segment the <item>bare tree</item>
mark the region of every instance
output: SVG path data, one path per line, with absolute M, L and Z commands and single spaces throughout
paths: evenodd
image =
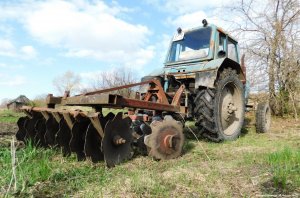
M 53 84 L 59 93 L 59 94 L 63 95 L 65 91 L 69 91 L 71 93 L 75 93 L 79 91 L 80 89 L 81 81 L 81 77 L 73 72 L 72 71 L 68 71 L 63 74 L 57 77 L 53 80 Z
M 131 84 L 137 82 L 136 75 L 135 77 L 131 69 L 125 68 L 119 68 L 112 71 L 105 72 L 105 71 L 102 72 L 98 74 L 97 75 L 95 80 L 91 82 L 94 91 L 95 90 L 109 88 L 125 85 Z M 115 91 L 115 93 L 126 97 L 131 97 L 135 89 L 131 88 L 126 88 L 128 89 L 123 89 Z
M 37 107 L 41 107 L 46 106 L 46 100 L 47 94 L 39 94 L 41 95 L 37 95 L 32 101 L 33 105 Z
M 289 102 L 291 102 L 294 110 L 295 117 L 297 117 L 297 109 L 295 101 L 295 95 L 299 94 L 298 90 L 299 82 L 299 75 L 300 69 L 297 63 L 297 59 L 299 55 L 300 31 L 300 5 L 299 0 L 270 0 L 266 2 L 264 9 L 258 8 L 264 5 L 260 1 L 254 0 L 241 0 L 239 4 L 231 9 L 237 13 L 242 18 L 241 22 L 236 23 L 238 35 L 243 38 L 244 47 L 248 56 L 248 65 L 251 72 L 259 75 L 263 82 L 257 82 L 258 77 L 252 83 L 260 84 L 268 88 L 270 104 L 273 112 L 278 115 L 282 115 L 288 111 Z

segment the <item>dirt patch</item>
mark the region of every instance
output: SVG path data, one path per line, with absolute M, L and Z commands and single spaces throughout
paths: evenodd
M 18 129 L 17 125 L 14 123 L 6 123 L 0 122 L 0 147 L 8 147 L 10 146 L 10 142 L 13 136 L 15 136 L 16 133 Z

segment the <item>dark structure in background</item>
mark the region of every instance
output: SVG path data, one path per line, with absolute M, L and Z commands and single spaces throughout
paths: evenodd
M 15 111 L 21 111 L 20 109 L 23 105 L 27 105 L 31 102 L 30 101 L 25 95 L 21 95 L 15 99 L 11 101 L 7 104 L 7 109 L 9 109 Z

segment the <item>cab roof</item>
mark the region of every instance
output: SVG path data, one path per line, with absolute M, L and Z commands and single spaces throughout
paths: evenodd
M 226 35 L 231 39 L 235 41 L 237 43 L 238 43 L 237 39 L 236 39 L 232 36 L 226 31 L 222 29 L 223 28 L 217 26 L 213 24 L 208 24 L 205 26 L 199 26 L 194 28 L 184 29 L 183 28 L 183 32 L 187 33 L 190 32 L 194 31 L 207 27 L 211 27 L 213 29 L 217 30 L 222 33 Z

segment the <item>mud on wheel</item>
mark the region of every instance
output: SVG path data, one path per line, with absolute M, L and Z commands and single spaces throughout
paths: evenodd
M 199 130 L 199 134 L 213 141 L 217 142 L 225 140 L 233 140 L 239 137 L 243 123 L 244 119 L 245 104 L 243 84 L 239 79 L 236 71 L 229 68 L 223 70 L 215 84 L 215 89 L 204 88 L 198 90 L 194 99 L 195 108 L 194 113 L 196 120 L 196 125 Z

